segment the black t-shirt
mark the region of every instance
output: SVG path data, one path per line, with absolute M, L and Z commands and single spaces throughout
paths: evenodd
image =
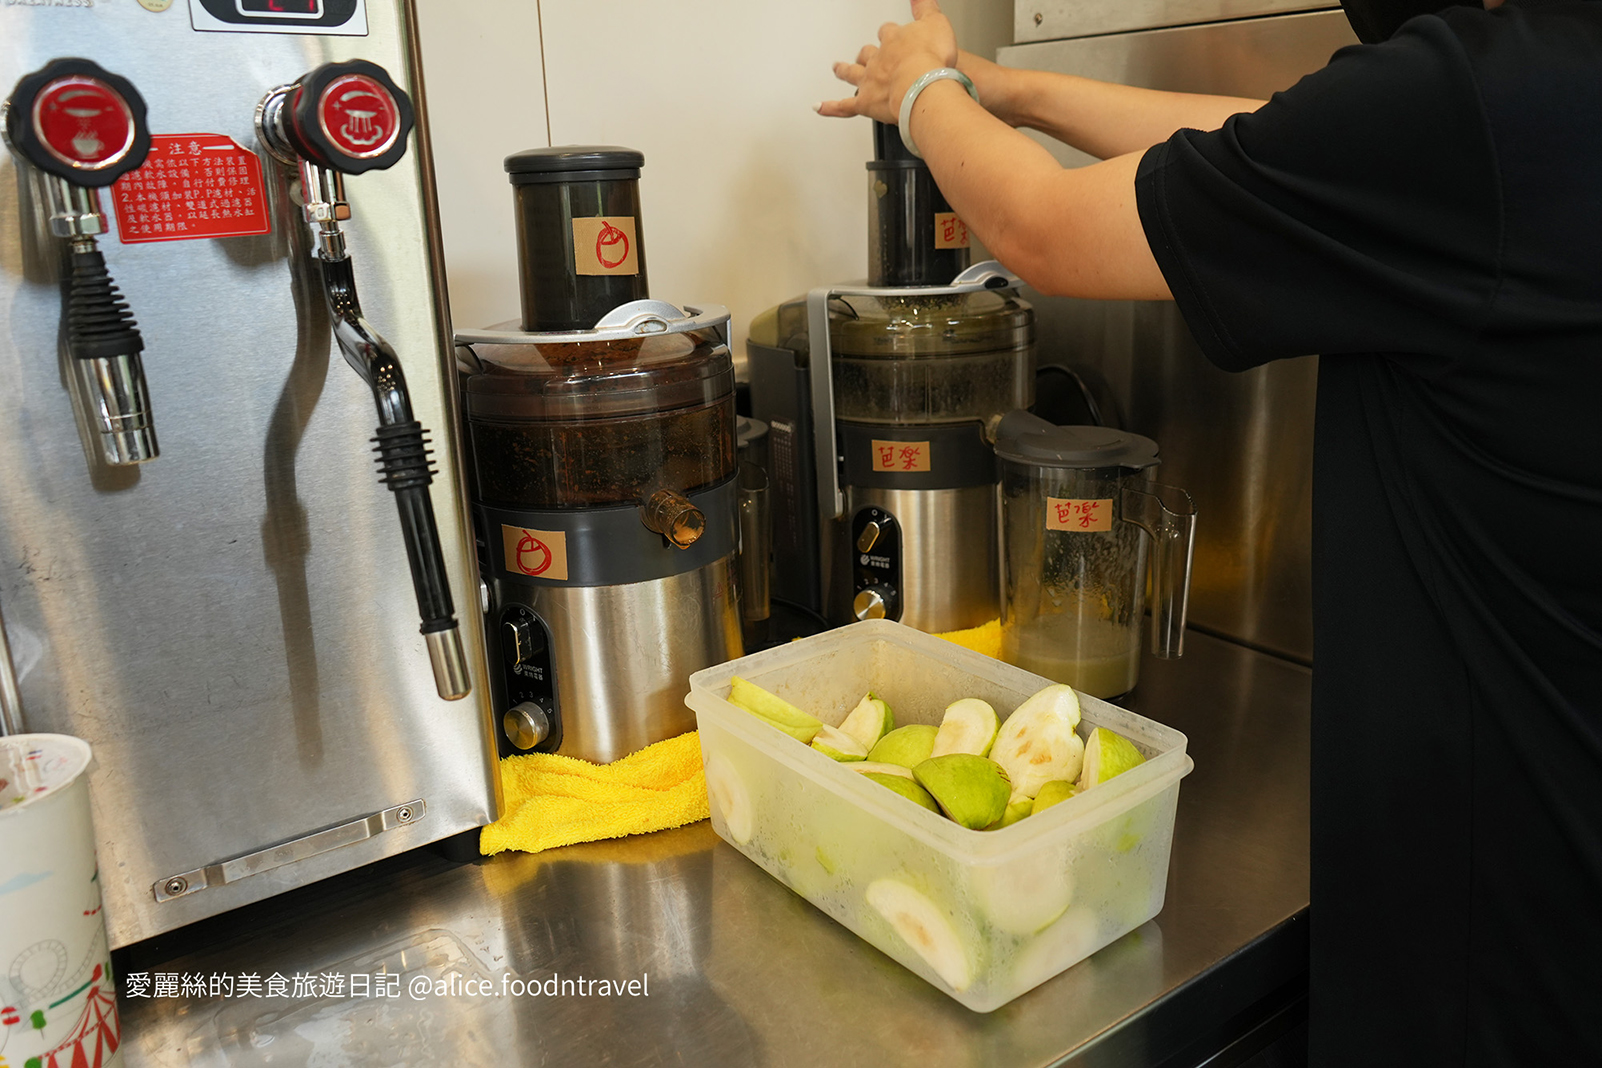
M 1308 353 L 1320 353 L 1314 490 L 1313 981 L 1311 1000 L 1314 1065 L 1602 1065 L 1602 5 L 1575 0 L 1515 0 L 1493 13 L 1462 7 L 1412 20 L 1386 44 L 1342 49 L 1324 69 L 1216 132 L 1181 131 L 1145 155 L 1135 186 L 1144 230 L 1180 309 L 1208 357 L 1229 370 Z

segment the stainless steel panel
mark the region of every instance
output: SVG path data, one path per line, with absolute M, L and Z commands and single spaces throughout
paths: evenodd
M 663 579 L 613 586 L 529 586 L 497 580 L 493 583 L 494 619 L 507 604 L 524 604 L 542 619 L 550 634 L 551 660 L 562 726 L 560 753 L 606 764 L 654 742 L 695 729 L 695 716 L 684 703 L 690 674 L 743 654 L 734 556 L 728 556 L 704 567 Z
M 1148 88 L 1264 99 L 1326 64 L 1333 51 L 1357 41 L 1343 12 L 1338 9 L 1278 17 L 1128 33 L 1084 39 L 1018 45 L 1000 50 L 997 61 L 1006 66 L 1053 71 Z M 1092 158 L 1042 138 L 1066 165 L 1081 165 Z
M 994 485 L 937 490 L 888 490 L 846 486 L 846 517 L 868 507 L 880 507 L 895 516 L 901 528 L 902 546 L 901 622 L 926 632 L 940 633 L 980 626 L 999 617 L 1000 598 L 996 492 Z M 852 585 L 848 566 L 843 580 L 836 583 L 849 601 Z M 841 522 L 838 539 L 844 542 L 846 522 Z
M 1335 6 L 1321 0 L 1014 0 L 1014 39 L 1018 44 L 1162 27 L 1198 24 L 1234 19 L 1325 9 Z
M 387 861 L 375 880 L 360 872 L 252 910 L 247 928 L 214 935 L 220 943 L 132 959 L 130 969 L 208 975 L 397 974 L 398 998 L 314 991 L 283 998 L 133 998 L 124 1000 L 124 1054 L 130 1068 L 151 1066 L 580 1064 L 834 1067 L 842 1065 L 1017 1066 L 1146 1066 L 1161 1064 L 1306 968 L 1304 911 L 1308 898 L 1308 758 L 1310 673 L 1303 668 L 1195 634 L 1182 661 L 1146 660 L 1137 697 L 1140 712 L 1186 732 L 1196 768 L 1180 789 L 1165 909 L 1155 920 L 993 1014 L 974 1014 L 877 952 L 714 837 L 709 824 L 454 867 L 424 853 Z M 649 981 L 649 996 L 519 996 L 502 989 L 554 977 Z M 451 976 L 488 981 L 488 994 L 435 993 L 431 985 Z M 413 1000 L 419 979 L 432 988 Z
M 1026 297 L 1035 306 L 1041 363 L 1059 362 L 1092 370 L 1106 381 L 1122 410 L 1126 426 L 1159 442 L 1164 463 L 1157 477 L 1192 493 L 1198 512 L 1190 612 L 1191 623 L 1305 661 L 1313 657 L 1310 598 L 1311 468 L 1316 358 L 1282 361 L 1240 374 L 1223 373 L 1204 358 L 1174 305 L 1164 302 L 1097 302 L 1044 297 L 1030 291 Z M 1356 41 L 1342 12 L 1331 12 L 1021 46 L 1002 50 L 1002 63 L 1163 89 L 1265 98 L 1325 63 L 1332 51 Z M 1066 166 L 1083 165 L 1090 157 L 1040 137 Z
M 87 465 L 57 359 L 59 251 L 41 229 L 36 191 L 8 153 L 0 153 L 0 364 L 8 383 L 0 405 L 0 593 L 27 729 L 80 735 L 95 747 L 91 784 L 111 942 L 118 946 L 491 820 L 497 791 L 479 627 L 465 626 L 475 695 L 453 704 L 436 695 L 392 498 L 378 483 L 368 441 L 377 422 L 369 389 L 336 355 L 288 173 L 262 154 L 274 226 L 270 236 L 100 246 L 145 335 L 144 363 L 163 455 L 136 469 Z M 81 55 L 131 79 L 145 96 L 154 133 L 223 133 L 254 150 L 253 108 L 266 91 L 326 61 L 367 57 L 420 97 L 408 6 L 370 3 L 366 38 L 194 32 L 185 3 L 157 12 L 130 2 L 78 7 L 0 7 L 0 92 L 54 56 Z M 471 619 L 475 566 L 456 448 L 425 120 L 419 107 L 419 139 L 399 166 L 350 179 L 350 243 L 367 314 L 398 350 L 440 470 L 431 492 L 458 612 Z M 163 876 L 192 871 L 415 799 L 425 800 L 427 815 L 415 823 L 223 886 L 158 904 L 151 888 Z

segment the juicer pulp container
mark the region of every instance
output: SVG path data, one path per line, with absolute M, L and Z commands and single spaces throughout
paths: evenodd
M 1082 695 L 1081 738 L 1100 725 L 1127 737 L 1147 758 L 1145 764 L 999 831 L 969 830 L 852 771 L 727 701 L 731 677 L 739 675 L 836 727 L 869 689 L 891 705 L 897 725 L 939 723 L 948 704 L 973 696 L 989 702 L 1002 719 L 1049 680 L 888 620 L 871 619 L 694 673 L 687 702 L 697 715 L 715 832 L 758 865 L 856 934 L 968 1008 L 989 1013 L 1155 917 L 1163 907 L 1179 782 L 1192 768 L 1183 734 L 1098 699 Z

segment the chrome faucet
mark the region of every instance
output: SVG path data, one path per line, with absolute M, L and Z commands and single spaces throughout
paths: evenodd
M 68 241 L 70 266 L 63 297 L 69 388 L 84 423 L 98 440 L 100 457 L 109 465 L 135 465 L 156 458 L 159 450 L 141 358 L 143 341 L 134 318 L 110 276 L 95 237 L 109 231 L 98 192 L 143 163 L 151 145 L 144 102 L 131 83 L 83 58 L 58 59 L 19 80 L 5 104 L 2 128 L 12 153 L 41 172 L 46 190 L 51 234 Z
M 374 439 L 383 482 L 395 495 L 427 646 L 439 695 L 449 701 L 468 695 L 471 685 L 428 490 L 432 478 L 426 432 L 414 417 L 403 369 L 393 349 L 363 316 L 342 224 L 352 216 L 344 191 L 344 175 L 391 167 L 404 156 L 414 117 L 409 98 L 379 65 L 360 60 L 320 66 L 292 84 L 272 89 L 256 108 L 256 128 L 260 141 L 272 156 L 299 171 L 305 220 L 313 229 L 325 296 L 337 342 L 347 363 L 370 385 L 380 420 Z

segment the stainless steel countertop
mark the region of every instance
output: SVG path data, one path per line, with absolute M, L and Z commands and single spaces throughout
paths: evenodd
M 1133 708 L 1187 733 L 1196 768 L 1181 787 L 1166 906 L 1156 920 L 988 1016 L 970 1012 L 856 938 L 716 838 L 707 823 L 641 837 L 454 866 L 426 849 L 304 888 L 133 948 L 122 964 L 125 971 L 231 977 L 238 995 L 243 975 L 282 976 L 291 996 L 122 998 L 127 1065 L 164 1065 L 819 1065 L 914 1062 L 947 1065 L 1150 1065 L 1292 980 L 1307 965 L 1309 670 L 1194 632 L 1182 661 L 1146 661 Z M 512 980 L 543 982 L 552 977 L 643 981 L 636 996 L 504 993 Z M 351 996 L 349 975 L 383 976 L 398 975 L 398 996 Z M 297 975 L 345 977 L 340 994 L 295 989 Z M 454 977 L 456 992 L 413 998 L 414 989 Z

